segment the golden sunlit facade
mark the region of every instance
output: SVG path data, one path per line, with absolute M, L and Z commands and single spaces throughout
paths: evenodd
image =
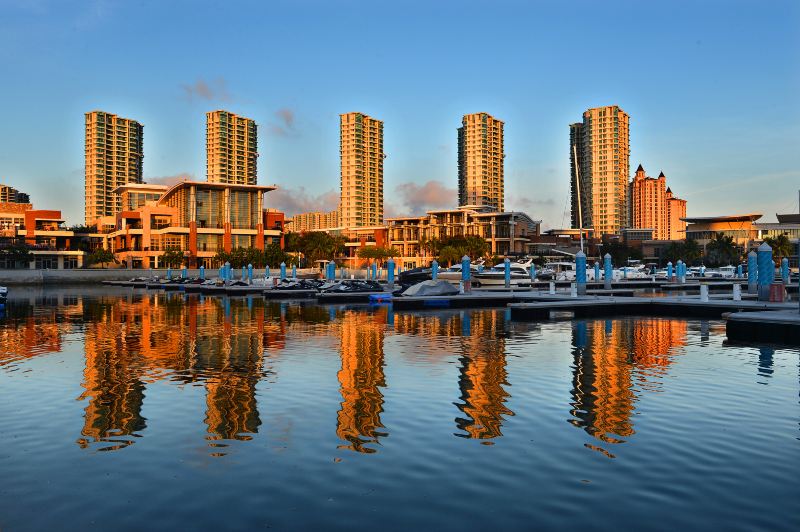
M 394 314 L 394 333 L 423 338 L 430 342 L 431 352 L 422 349 L 406 356 L 423 357 L 438 360 L 458 354 L 459 370 L 458 385 L 460 393 L 459 400 L 455 405 L 463 415 L 455 417 L 456 436 L 469 439 L 477 439 L 488 445 L 495 438 L 502 436 L 502 426 L 506 417 L 515 415 L 506 404 L 511 395 L 508 391 L 506 349 L 504 335 L 505 320 L 503 312 L 486 312 L 465 310 L 430 315 L 406 313 Z M 443 339 L 449 346 L 444 352 L 441 348 Z
M 668 186 L 665 193 L 666 201 L 666 221 L 667 225 L 666 240 L 680 240 L 685 238 L 686 234 L 686 223 L 684 220 L 687 215 L 687 201 L 683 199 L 675 197 Z
M 487 207 L 494 211 L 504 211 L 504 123 L 485 112 L 463 115 L 462 127 L 458 129 L 458 164 L 459 206 L 470 206 Z
M 635 384 L 642 387 L 652 387 L 664 373 L 673 360 L 672 349 L 686 344 L 686 322 L 655 318 L 640 318 L 635 321 L 605 320 L 579 321 L 573 324 L 573 342 L 574 350 L 571 424 L 581 428 L 605 445 L 623 443 L 635 433 L 633 419 L 635 412 L 636 396 L 633 389 Z M 586 445 L 608 456 L 614 457 L 606 448 Z
M 394 336 L 406 343 L 395 362 L 440 369 L 455 364 L 448 377 L 459 395 L 445 401 L 454 404 L 459 414 L 444 421 L 454 427 L 453 435 L 490 444 L 502 436 L 506 420 L 515 413 L 509 408 L 512 393 L 507 338 L 539 337 L 537 324 L 509 323 L 503 310 L 439 310 L 429 313 L 395 313 L 385 306 L 370 311 L 271 302 L 260 299 L 200 297 L 171 293 L 129 293 L 124 296 L 81 296 L 74 293 L 54 296 L 43 310 L 0 329 L 0 368 L 10 368 L 30 357 L 63 351 L 63 337 L 82 327 L 84 340 L 83 392 L 77 398 L 85 402 L 83 422 L 75 429 L 78 446 L 94 450 L 119 450 L 133 444 L 147 433 L 149 423 L 142 412 L 150 395 L 147 389 L 163 379 L 201 389 L 204 412 L 195 422 L 202 424 L 204 440 L 212 456 L 223 456 L 231 440 L 251 441 L 264 425 L 259 408 L 258 383 L 272 382 L 289 340 L 320 342 L 329 353 L 338 354 L 339 368 L 336 372 L 341 399 L 336 412 L 335 436 L 340 449 L 362 453 L 375 453 L 389 433 L 383 418 L 388 387 L 386 343 Z M 561 407 L 570 411 L 569 423 L 585 431 L 593 439 L 585 446 L 613 458 L 612 447 L 634 437 L 637 402 L 643 392 L 663 392 L 669 370 L 687 340 L 689 321 L 657 318 L 579 320 L 572 323 L 572 398 Z M 38 296 L 30 295 L 30 306 L 38 302 Z M 723 323 L 714 333 L 725 335 Z
M 662 171 L 657 178 L 648 177 L 640 164 L 630 184 L 631 229 L 653 229 L 653 240 L 678 240 L 684 238 L 686 224 L 680 219 L 686 217 L 686 200 L 675 197 L 670 188 L 666 184 L 666 177 Z
M 124 211 L 117 215 L 113 229 L 107 233 L 107 245 L 119 260 L 138 268 L 158 267 L 160 258 L 165 250 L 173 248 L 184 252 L 188 264 L 210 268 L 216 266 L 215 258 L 219 251 L 229 252 L 237 248 L 265 249 L 265 238 L 280 238 L 283 229 L 264 229 L 263 195 L 276 187 L 185 181 L 168 188 L 147 185 L 120 187 L 119 193 L 127 203 L 141 205 L 130 211 Z
M 257 126 L 254 120 L 221 110 L 206 113 L 206 169 L 207 181 L 213 183 L 252 185 L 257 185 Z
M 143 159 L 143 127 L 139 122 L 101 111 L 93 111 L 85 114 L 85 222 L 87 226 L 95 225 L 99 217 L 114 216 L 123 209 L 120 197 L 115 191 L 118 187 L 131 183 L 142 183 Z
M 619 107 L 614 105 L 589 109 L 583 113 L 583 122 L 570 125 L 570 141 L 572 226 L 577 229 L 580 224 L 578 206 L 579 194 L 583 227 L 593 229 L 596 236 L 617 235 L 628 225 L 628 193 L 630 170 L 630 138 L 629 133 L 630 117 Z M 576 184 L 576 170 L 579 174 L 580 192 Z
M 383 346 L 386 327 L 386 312 L 382 311 L 371 315 L 353 311 L 345 311 L 338 322 L 340 343 L 341 368 L 337 375 L 339 380 L 342 398 L 341 407 L 337 414 L 337 436 L 346 443 L 339 447 L 369 454 L 375 452 L 373 445 L 379 443 L 379 438 L 386 436 L 380 416 L 383 411 L 383 395 L 381 390 L 386 387 Z
M 385 155 L 383 144 L 383 122 L 358 112 L 353 112 L 340 115 L 340 162 L 341 192 L 339 210 L 339 223 L 342 227 L 349 228 L 378 226 L 383 224 L 384 203 L 383 190 L 383 168 Z
M 286 222 L 288 229 L 294 232 L 299 232 L 316 231 L 339 227 L 339 210 L 327 212 L 311 212 L 295 214 L 291 219 Z

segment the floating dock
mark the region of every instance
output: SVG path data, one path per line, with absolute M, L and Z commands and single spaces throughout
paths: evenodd
M 267 299 L 307 299 L 317 297 L 318 291 L 313 289 L 291 290 L 269 289 L 262 289 L 263 296 Z
M 734 312 L 752 312 L 797 310 L 797 303 L 774 303 L 748 300 L 736 301 L 729 299 L 710 299 L 704 302 L 697 297 L 629 298 L 572 298 L 567 301 L 541 301 L 509 304 L 512 319 L 525 320 L 548 319 L 551 311 L 569 311 L 576 317 L 585 317 L 632 314 L 634 315 L 661 316 L 700 317 L 719 318 Z
M 743 341 L 753 341 L 800 345 L 800 312 L 795 304 L 795 309 L 782 311 L 740 312 L 727 316 L 726 325 L 727 336 L 730 340 Z
M 371 292 L 339 292 L 319 293 L 317 296 L 317 301 L 322 304 L 345 303 L 352 303 L 361 302 L 366 303 L 370 302 L 372 296 L 389 296 L 391 299 L 391 293 L 383 291 L 382 292 L 375 291 Z

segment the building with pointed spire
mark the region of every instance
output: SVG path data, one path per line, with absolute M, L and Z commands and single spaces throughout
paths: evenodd
M 671 188 L 667 187 L 665 196 L 667 209 L 666 217 L 667 225 L 667 240 L 680 240 L 685 238 L 686 234 L 686 223 L 684 220 L 687 216 L 686 211 L 687 201 L 676 197 L 672 193 Z
M 648 176 L 640 163 L 630 184 L 630 199 L 631 211 L 630 227 L 636 229 L 653 229 L 653 240 L 678 240 L 684 238 L 685 230 L 685 223 L 680 219 L 686 216 L 686 201 L 674 196 L 671 190 L 666 187 L 666 177 L 662 170 L 656 179 Z

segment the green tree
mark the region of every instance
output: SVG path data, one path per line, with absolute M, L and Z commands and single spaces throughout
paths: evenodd
M 436 238 L 429 239 L 423 238 L 420 242 L 420 248 L 425 252 L 430 255 L 437 256 L 444 245 L 442 241 Z
M 706 254 L 705 259 L 708 264 L 712 266 L 719 266 L 731 264 L 738 261 L 739 255 L 732 237 L 724 235 L 722 232 L 717 232 L 714 237 L 706 246 Z
M 186 259 L 184 251 L 174 247 L 169 247 L 165 249 L 160 258 L 160 263 L 164 266 L 176 268 L 182 266 Z
M 284 250 L 288 252 L 298 252 L 302 250 L 300 250 L 301 234 L 296 232 L 289 232 L 284 235 Z
M 776 237 L 766 237 L 763 239 L 772 249 L 774 257 L 783 258 L 792 255 L 793 250 L 791 241 L 786 234 L 781 234 Z
M 266 246 L 264 251 L 265 265 L 268 265 L 274 268 L 279 266 L 282 262 L 288 264 L 289 264 L 289 257 L 287 253 L 281 249 L 279 244 L 273 243 Z
M 89 254 L 87 258 L 87 262 L 91 265 L 95 264 L 99 264 L 106 268 L 108 263 L 116 263 L 118 262 L 115 257 L 111 250 L 99 248 L 100 249 L 96 249 Z
M 299 251 L 302 252 L 308 262 L 313 263 L 318 260 L 329 260 L 335 256 L 340 245 L 340 241 L 329 234 L 321 231 L 304 233 L 300 239 Z
M 448 267 L 456 263 L 460 263 L 464 255 L 462 252 L 463 250 L 453 246 L 448 245 L 443 247 L 439 250 L 438 261 L 439 263 L 448 265 Z
M 697 264 L 702 256 L 702 251 L 701 247 L 697 241 L 693 239 L 686 239 L 683 243 L 683 247 L 682 249 L 684 258 L 682 259 L 689 264 Z
M 464 245 L 467 250 L 467 253 L 471 259 L 476 260 L 488 254 L 489 250 L 489 244 L 484 238 L 477 236 L 471 235 L 464 238 Z
M 696 264 L 702 256 L 702 250 L 699 244 L 692 238 L 682 242 L 672 242 L 665 250 L 661 257 L 662 263 L 671 262 L 676 266 L 678 259 L 689 265 Z
M 618 241 L 612 241 L 603 245 L 602 250 L 603 257 L 607 253 L 611 255 L 613 264 L 619 266 L 627 265 L 628 260 L 642 260 L 642 254 L 641 250 L 626 245 Z
M 26 269 L 33 258 L 33 257 L 28 246 L 23 243 L 17 243 L 1 250 L 0 251 L 0 257 L 13 264 L 13 269 L 15 269 L 22 263 Z
M 359 258 L 374 260 L 380 264 L 382 264 L 390 258 L 400 255 L 396 249 L 389 247 L 388 248 L 373 246 L 365 246 L 360 248 L 357 252 Z
M 96 225 L 75 225 L 68 228 L 68 230 L 72 231 L 77 234 L 97 233 L 97 229 Z

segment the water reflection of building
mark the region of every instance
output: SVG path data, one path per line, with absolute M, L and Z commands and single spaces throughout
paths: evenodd
M 147 294 L 126 299 L 95 300 L 88 311 L 85 338 L 86 367 L 84 375 L 85 398 L 89 398 L 80 444 L 87 446 L 93 442 L 113 442 L 111 449 L 133 443 L 132 437 L 146 427 L 140 413 L 146 384 L 169 375 L 171 379 L 187 383 L 202 382 L 206 390 L 206 408 L 205 419 L 209 440 L 250 439 L 261 423 L 257 407 L 256 386 L 263 373 L 263 353 L 271 337 L 282 346 L 281 324 L 268 328 L 265 324 L 265 308 L 261 300 L 233 300 L 213 298 L 184 297 L 178 294 Z
M 82 448 L 100 442 L 107 444 L 100 450 L 113 450 L 132 444 L 134 439 L 146 426 L 141 410 L 145 394 L 145 386 L 141 379 L 141 367 L 136 349 L 129 349 L 128 340 L 133 331 L 128 327 L 127 315 L 120 312 L 121 304 L 100 308 L 95 320 L 87 323 L 85 338 L 85 362 L 83 386 L 85 391 L 79 399 L 89 399 L 84 411 L 84 423 L 78 443 Z
M 227 439 L 248 440 L 257 432 L 261 422 L 256 401 L 256 386 L 263 373 L 262 369 L 264 345 L 264 306 L 257 307 L 239 304 L 225 306 L 222 313 L 198 313 L 194 330 L 190 330 L 190 337 L 194 339 L 194 371 L 205 376 L 206 396 L 206 421 L 209 440 L 222 440 Z
M 461 403 L 455 403 L 464 416 L 456 418 L 456 425 L 463 432 L 455 435 L 462 437 L 485 440 L 502 436 L 501 428 L 504 416 L 513 415 L 512 411 L 504 405 L 510 395 L 503 387 L 508 385 L 507 379 L 503 315 L 499 312 L 464 312 L 458 317 L 461 321 L 461 347 L 459 384 Z
M 381 389 L 386 386 L 384 370 L 384 354 L 383 347 L 387 314 L 386 309 L 380 309 L 372 315 L 353 311 L 343 311 L 339 321 L 341 368 L 337 375 L 340 383 L 340 390 L 342 397 L 341 407 L 337 414 L 337 436 L 348 443 L 339 447 L 359 452 L 370 453 L 377 451 L 370 445 L 379 443 L 379 438 L 389 435 L 384 431 L 378 430 L 384 427 L 380 417 L 383 410 L 383 395 Z
M 82 301 L 76 297 L 59 295 L 44 301 L 42 297 L 31 296 L 29 301 L 16 300 L 11 308 L 6 309 L 4 316 L 4 326 L 0 328 L 0 367 L 13 363 L 18 360 L 35 357 L 44 354 L 62 351 L 62 339 L 65 334 L 72 332 L 83 311 Z M 36 313 L 32 311 L 36 306 Z
M 635 433 L 632 419 L 635 409 L 636 396 L 632 388 L 635 380 L 642 386 L 658 389 L 658 381 L 672 362 L 671 348 L 685 344 L 686 323 L 675 320 L 649 319 L 644 318 L 633 320 L 579 321 L 573 324 L 573 355 L 574 359 L 571 419 L 570 423 L 581 428 L 594 437 L 606 443 L 620 443 Z
M 454 351 L 459 353 L 459 376 L 460 402 L 454 403 L 463 415 L 456 418 L 455 423 L 460 432 L 455 434 L 460 437 L 487 440 L 502 436 L 501 427 L 505 416 L 514 414 L 505 404 L 510 395 L 504 388 L 508 385 L 507 378 L 505 347 L 505 320 L 503 311 L 488 310 L 475 312 L 467 311 L 452 312 L 446 311 L 434 314 L 418 314 L 402 313 L 394 316 L 395 332 L 429 338 L 433 356 L 446 356 Z

